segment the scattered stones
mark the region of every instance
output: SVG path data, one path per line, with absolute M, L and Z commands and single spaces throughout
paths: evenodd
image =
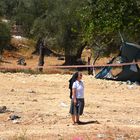
M 124 82 L 120 81 L 117 83 L 120 85 L 124 84 Z
M 12 120 L 20 119 L 22 117 L 20 117 L 16 115 L 11 115 L 10 114 L 9 119 Z
M 120 135 L 116 137 L 116 140 L 124 140 L 124 136 L 122 135 Z
M 133 85 L 129 85 L 128 88 L 129 89 L 133 89 L 135 87 Z
M 136 81 L 137 82 L 132 83 L 135 85 L 139 86 L 140 84 L 140 83 Z
M 126 80 L 126 84 L 129 85 L 134 85 L 139 86 L 140 84 L 140 83 L 136 81 L 134 82 L 132 82 L 128 80 L 127 82 Z
M 108 137 L 104 134 L 97 134 L 97 138 L 104 139 L 106 139 Z

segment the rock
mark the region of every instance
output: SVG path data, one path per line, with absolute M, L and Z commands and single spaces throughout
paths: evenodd
M 0 113 L 5 113 L 7 108 L 6 106 L 1 106 L 0 109 Z
M 134 89 L 134 86 L 132 85 L 128 85 L 128 89 Z
M 24 105 L 24 102 L 22 102 L 18 104 Z
M 119 81 L 118 84 L 120 85 L 125 84 L 121 81 Z
M 33 102 L 38 102 L 38 100 L 37 99 L 33 99 Z
M 100 108 L 99 104 L 97 107 L 98 108 Z
M 106 139 L 108 137 L 104 134 L 97 134 L 97 138 L 104 139 Z
M 18 120 L 13 120 L 12 122 L 15 124 L 19 124 L 21 122 Z
M 117 110 L 113 110 L 113 112 L 117 112 Z
M 16 90 L 12 89 L 9 91 L 13 92 Z
M 133 83 L 133 85 L 139 86 L 140 84 L 140 83 L 136 81 L 136 82 Z
M 132 85 L 132 82 L 128 80 L 126 82 L 127 85 Z
M 27 92 L 30 93 L 36 93 L 34 90 L 30 89 L 28 89 Z
M 68 105 L 63 102 L 61 102 L 61 106 L 64 107 L 68 107 Z

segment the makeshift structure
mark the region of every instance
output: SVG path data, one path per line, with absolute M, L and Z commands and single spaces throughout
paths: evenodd
M 124 65 L 120 68 L 121 70 L 120 72 L 115 75 L 113 75 L 111 71 L 112 71 L 113 67 L 111 66 L 107 66 L 102 69 L 95 77 L 96 78 L 112 80 L 123 81 L 131 80 L 129 81 L 133 82 L 137 81 L 140 82 L 140 67 L 139 67 L 140 65 L 136 64 L 132 64 L 130 65 Z M 135 43 L 130 43 L 123 41 L 123 38 L 122 40 L 122 45 L 120 49 L 120 55 L 119 53 L 118 57 L 113 58 L 108 64 L 119 63 L 121 64 L 125 63 L 129 63 L 138 62 L 140 61 L 140 45 L 134 44 Z

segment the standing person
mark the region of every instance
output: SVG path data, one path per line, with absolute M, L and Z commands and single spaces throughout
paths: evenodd
M 84 107 L 85 102 L 84 104 L 84 85 L 82 79 L 82 74 L 81 72 L 77 72 L 76 75 L 76 80 L 73 84 L 72 89 L 72 97 L 71 102 L 70 113 L 72 117 L 73 124 L 78 124 L 82 123 L 80 121 L 80 115 L 84 114 L 83 113 Z
M 69 96 L 71 100 L 72 98 L 72 91 L 73 89 L 72 88 L 73 84 L 77 79 L 78 72 L 74 73 L 69 81 L 70 96 Z

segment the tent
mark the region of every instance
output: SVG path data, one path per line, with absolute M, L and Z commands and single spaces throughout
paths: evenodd
M 115 76 L 111 74 L 112 67 L 111 66 L 105 67 L 95 76 L 95 78 L 106 79 L 110 80 L 125 81 L 129 80 L 133 82 L 137 81 L 140 82 L 140 70 L 139 65 L 135 64 L 131 65 L 128 65 L 122 66 L 122 71 L 116 75 Z M 138 62 L 140 59 L 140 45 L 139 45 L 132 43 L 124 42 L 123 40 L 122 45 L 120 51 L 120 53 L 118 57 L 114 58 L 110 61 L 110 64 L 115 63 L 119 56 L 119 63 L 125 63 Z

